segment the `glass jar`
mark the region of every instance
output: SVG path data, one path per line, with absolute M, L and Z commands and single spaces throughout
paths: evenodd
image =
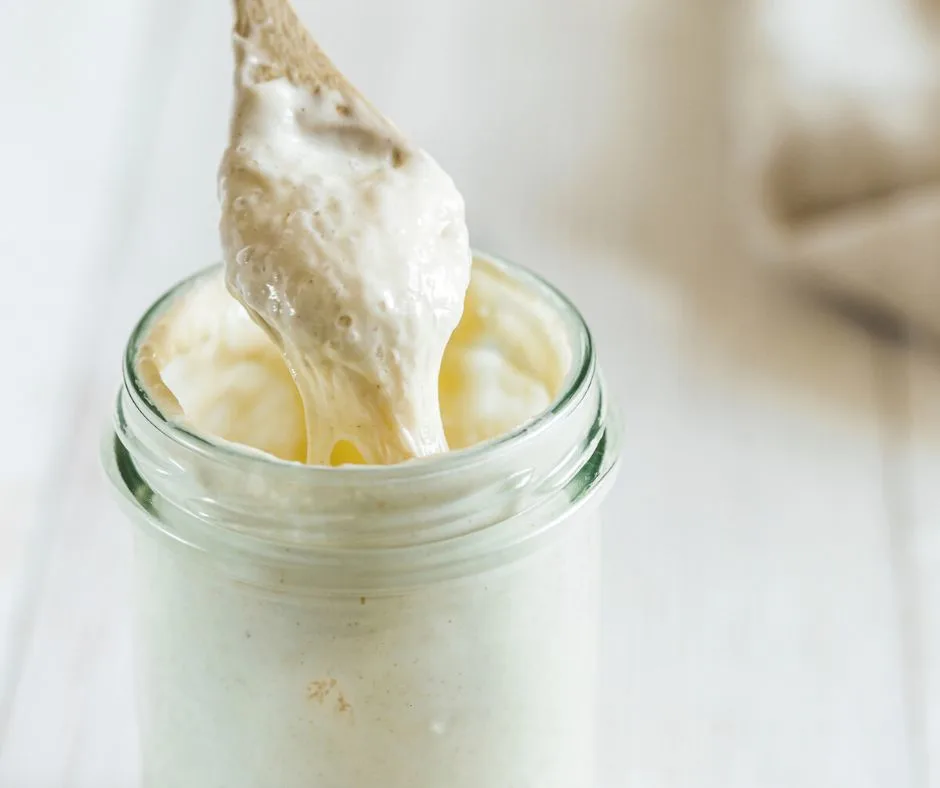
M 467 449 L 393 466 L 323 468 L 293 464 L 201 436 L 161 415 L 138 376 L 136 352 L 154 322 L 200 275 L 178 285 L 149 309 L 129 339 L 114 423 L 103 448 L 109 474 L 135 524 L 136 640 L 143 784 L 149 788 L 216 786 L 241 788 L 594 788 L 595 663 L 598 628 L 599 528 L 597 505 L 617 463 L 617 438 L 588 329 L 574 306 L 544 281 L 518 267 L 479 255 L 476 265 L 490 265 L 522 283 L 565 322 L 572 362 L 563 391 L 552 408 L 506 436 Z

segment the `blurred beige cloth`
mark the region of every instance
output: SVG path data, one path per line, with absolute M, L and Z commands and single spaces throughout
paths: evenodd
M 749 255 L 810 275 L 826 288 L 940 331 L 940 0 L 749 0 L 750 15 L 737 37 L 740 58 L 735 64 L 736 104 L 733 112 L 737 215 Z

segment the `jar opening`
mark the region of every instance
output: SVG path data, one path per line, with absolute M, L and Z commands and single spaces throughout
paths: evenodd
M 392 549 L 397 559 L 440 565 L 509 549 L 548 529 L 559 516 L 586 497 L 616 464 L 616 443 L 588 328 L 575 306 L 559 291 L 532 272 L 486 255 L 475 254 L 475 264 L 487 265 L 529 289 L 562 322 L 569 342 L 570 363 L 558 396 L 549 408 L 507 433 L 463 449 L 393 465 L 323 467 L 295 463 L 202 434 L 162 412 L 138 372 L 138 349 L 153 325 L 175 300 L 212 268 L 178 284 L 154 303 L 132 332 L 124 358 L 124 384 L 118 398 L 113 433 L 105 447 L 105 463 L 118 490 L 149 523 L 178 542 L 217 552 L 222 548 L 278 563 L 331 562 L 349 576 L 356 562 L 386 561 Z
M 404 477 L 426 477 L 473 465 L 528 436 L 548 428 L 551 423 L 578 405 L 592 379 L 595 362 L 592 337 L 586 323 L 574 304 L 551 284 L 526 268 L 475 251 L 475 263 L 491 267 L 519 282 L 535 294 L 561 319 L 570 351 L 568 368 L 558 394 L 548 408 L 499 436 L 462 448 L 393 465 L 345 465 L 334 467 L 317 466 L 287 461 L 244 445 L 220 440 L 192 428 L 160 407 L 140 375 L 138 364 L 139 351 L 155 323 L 185 292 L 221 267 L 215 264 L 176 284 L 155 301 L 134 327 L 126 346 L 123 361 L 123 382 L 132 402 L 149 424 L 189 450 L 201 454 L 209 454 L 264 468 L 267 473 L 295 473 L 310 476 L 324 473 L 348 475 L 350 483 L 371 484 Z

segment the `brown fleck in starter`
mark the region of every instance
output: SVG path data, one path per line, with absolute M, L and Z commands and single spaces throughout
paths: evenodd
M 336 686 L 338 682 L 334 678 L 312 681 L 308 686 L 308 699 L 316 701 L 321 704 L 325 701 L 327 697 Z

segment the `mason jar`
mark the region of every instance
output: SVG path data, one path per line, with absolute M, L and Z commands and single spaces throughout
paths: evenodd
M 140 345 L 157 319 L 206 272 L 178 285 L 152 306 L 129 338 L 113 426 L 104 443 L 106 469 L 135 528 L 135 636 L 143 784 L 149 788 L 578 788 L 594 788 L 599 561 L 599 503 L 617 465 L 617 436 L 589 330 L 575 307 L 545 281 L 517 266 L 479 255 L 475 264 L 493 266 L 536 295 L 564 324 L 572 360 L 560 394 L 549 409 L 504 436 L 461 450 L 391 466 L 314 467 L 288 462 L 198 434 L 159 411 L 135 363 Z

